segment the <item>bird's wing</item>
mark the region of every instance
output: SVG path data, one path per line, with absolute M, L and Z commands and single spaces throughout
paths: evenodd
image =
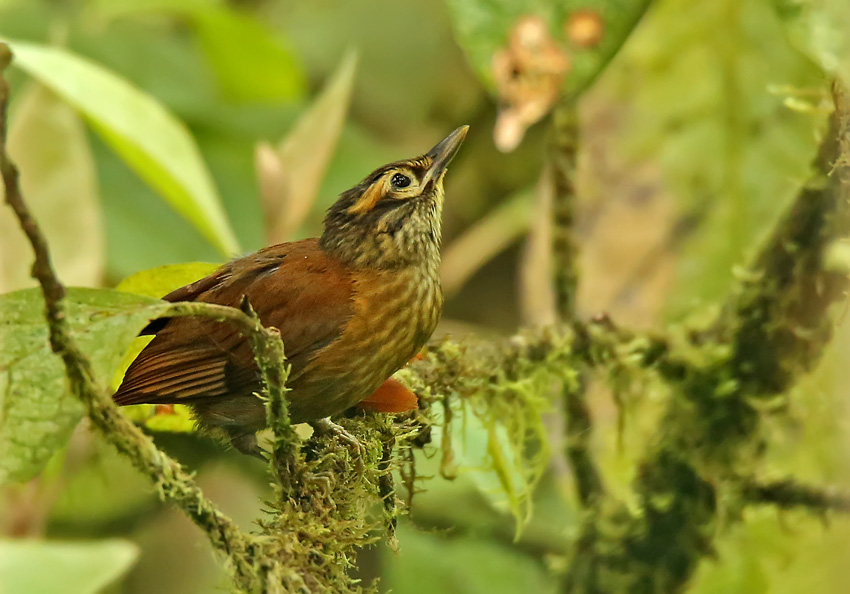
M 290 382 L 294 381 L 317 352 L 340 336 L 353 312 L 353 281 L 343 266 L 320 249 L 316 240 L 305 240 L 271 247 L 226 265 L 212 275 L 169 294 L 166 298 L 171 301 L 187 300 L 221 304 L 238 307 L 245 295 L 264 325 L 278 327 L 283 338 L 287 362 L 291 365 Z M 248 393 L 260 389 L 258 372 L 249 344 L 232 324 L 199 318 L 171 318 L 162 327 L 150 326 L 157 335 L 128 368 L 121 386 L 112 398 L 120 404 L 184 402 L 222 395 Z

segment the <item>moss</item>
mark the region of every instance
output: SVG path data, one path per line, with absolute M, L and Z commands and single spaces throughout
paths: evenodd
M 532 514 L 532 495 L 549 462 L 548 435 L 542 421 L 543 414 L 552 408 L 552 387 L 561 382 L 575 382 L 576 368 L 572 359 L 572 334 L 548 330 L 544 332 L 518 335 L 500 343 L 471 343 L 463 345 L 447 340 L 430 348 L 425 359 L 399 374 L 418 394 L 424 410 L 418 422 L 429 427 L 433 422 L 430 412 L 437 402 L 442 412 L 441 473 L 444 478 L 455 478 L 457 471 L 452 437 L 456 422 L 465 428 L 469 414 L 476 417 L 487 431 L 488 439 L 486 465 L 497 475 L 517 524 L 517 535 Z

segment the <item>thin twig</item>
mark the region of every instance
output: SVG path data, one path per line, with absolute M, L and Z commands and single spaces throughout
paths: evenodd
M 604 489 L 600 474 L 590 449 L 591 423 L 590 413 L 585 401 L 586 383 L 581 378 L 574 386 L 565 385 L 563 389 L 563 400 L 565 405 L 566 427 L 566 454 L 574 473 L 577 493 L 580 504 L 585 507 L 594 505 L 604 493 Z
M 744 484 L 742 492 L 745 501 L 751 504 L 762 504 L 773 505 L 781 509 L 788 509 L 800 507 L 813 512 L 821 513 L 831 511 L 850 513 L 850 493 L 842 492 L 830 487 L 819 487 L 802 484 L 791 478 L 767 483 L 752 482 Z
M 578 282 L 578 245 L 575 226 L 577 204 L 576 180 L 579 134 L 577 105 L 575 101 L 566 101 L 557 106 L 553 114 L 553 124 L 550 154 L 550 167 L 553 183 L 552 218 L 552 251 L 554 283 L 557 313 L 561 321 L 568 322 L 576 317 L 576 294 Z

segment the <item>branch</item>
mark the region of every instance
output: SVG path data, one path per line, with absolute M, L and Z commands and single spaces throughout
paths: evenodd
M 271 456 L 269 460 L 270 472 L 276 477 L 277 499 L 285 500 L 292 496 L 297 473 L 299 449 L 297 445 L 299 440 L 291 425 L 286 397 L 286 382 L 291 368 L 285 364 L 284 346 L 277 328 L 263 328 L 257 315 L 251 307 L 246 296 L 241 305 L 242 310 L 253 322 L 256 328 L 247 335 L 263 380 L 263 394 L 266 404 L 267 426 L 272 429 L 273 437 Z
M 161 317 L 203 317 L 221 322 L 225 321 L 234 325 L 248 340 L 263 380 L 262 396 L 265 400 L 267 408 L 267 425 L 273 431 L 272 454 L 269 460 L 271 474 L 277 478 L 276 485 L 280 496 L 284 498 L 291 496 L 296 475 L 298 438 L 290 423 L 286 397 L 289 368 L 285 363 L 284 347 L 278 329 L 264 327 L 248 301 L 244 298 L 239 310 L 221 305 L 199 302 L 181 302 L 171 303 Z
M 803 373 L 813 368 L 832 336 L 834 323 L 827 314 L 832 305 L 844 299 L 848 285 L 846 271 L 830 269 L 825 261 L 828 248 L 835 242 L 845 237 L 850 229 L 850 209 L 847 204 L 850 185 L 850 164 L 848 158 L 850 139 L 850 108 L 847 97 L 836 87 L 835 94 L 836 110 L 830 119 L 828 136 L 821 146 L 814 163 L 815 174 L 808 181 L 769 241 L 765 244 L 741 281 L 708 337 L 732 344 L 734 351 L 732 366 L 735 376 L 749 393 L 756 395 L 774 395 L 785 391 Z
M 151 439 L 119 412 L 109 395 L 97 388 L 90 362 L 78 347 L 70 334 L 65 314 L 65 289 L 58 279 L 52 265 L 46 240 L 26 205 L 21 193 L 17 169 L 10 159 L 6 147 L 9 86 L 2 73 L 11 61 L 11 52 L 6 44 L 0 44 L 0 173 L 3 179 L 6 201 L 15 213 L 36 255 L 32 274 L 38 281 L 45 299 L 45 316 L 48 324 L 51 349 L 62 358 L 72 392 L 82 401 L 94 426 L 116 449 L 129 458 L 135 467 L 150 478 L 162 498 L 175 504 L 206 533 L 214 549 L 225 555 L 238 587 L 248 591 L 256 581 L 257 572 L 252 555 L 257 547 L 255 539 L 240 532 L 235 524 L 205 497 L 191 476 L 184 471 L 181 465 L 156 448 Z M 255 344 L 266 331 L 257 320 L 235 310 L 222 308 L 214 313 L 224 319 L 234 320 Z M 190 309 L 181 304 L 172 307 L 171 315 L 180 315 Z
M 781 509 L 788 509 L 801 507 L 813 512 L 820 513 L 831 511 L 850 513 L 850 493 L 839 491 L 833 488 L 816 487 L 799 483 L 792 478 L 766 483 L 748 482 L 743 485 L 742 496 L 748 504 L 764 504 L 773 505 Z
M 845 298 L 847 274 L 830 268 L 825 257 L 830 247 L 850 232 L 847 200 L 850 189 L 850 116 L 843 98 L 837 95 L 829 132 L 814 163 L 814 172 L 731 295 L 716 322 L 707 331 L 687 333 L 678 344 L 667 338 L 644 351 L 673 390 L 656 442 L 640 467 L 635 487 L 639 512 L 610 502 L 600 516 L 583 527 L 564 586 L 564 592 L 666 592 L 682 590 L 702 557 L 711 554 L 715 524 L 723 501 L 716 494 L 721 487 L 740 488 L 740 479 L 733 474 L 735 468 L 758 457 L 762 447 L 759 431 L 759 415 L 752 398 L 783 393 L 817 362 L 832 335 L 829 308 Z M 745 489 L 745 493 L 792 504 L 808 498 L 808 503 L 818 503 L 813 493 L 785 484 L 759 489 Z
M 550 150 L 551 172 L 553 184 L 552 218 L 552 238 L 553 282 L 555 291 L 557 312 L 561 321 L 568 321 L 575 318 L 576 311 L 576 296 L 578 281 L 578 242 L 575 236 L 575 223 L 577 203 L 576 176 L 579 137 L 577 104 L 575 100 L 567 100 L 560 103 L 555 109 L 552 116 L 552 137 Z
M 579 249 L 575 226 L 577 203 L 576 181 L 579 139 L 579 127 L 577 98 L 569 98 L 561 102 L 555 109 L 552 117 L 553 127 L 550 156 L 553 185 L 552 218 L 552 239 L 553 281 L 558 318 L 563 322 L 571 322 L 577 319 L 576 302 L 579 275 L 578 268 Z M 590 444 L 592 420 L 585 398 L 587 391 L 587 369 L 581 369 L 575 381 L 564 380 L 561 387 L 563 411 L 566 419 L 565 436 L 565 455 L 572 468 L 580 504 L 586 507 L 595 503 L 604 493 L 601 474 L 591 453 Z M 588 336 L 579 331 L 579 342 L 584 343 Z M 589 363 L 590 359 L 585 356 L 584 361 Z

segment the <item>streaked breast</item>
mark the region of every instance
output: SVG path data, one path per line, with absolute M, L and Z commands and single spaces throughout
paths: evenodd
M 354 314 L 340 338 L 321 351 L 310 367 L 310 372 L 338 378 L 336 394 L 324 394 L 323 398 L 334 401 L 335 413 L 355 404 L 372 393 L 380 384 L 414 357 L 431 336 L 440 318 L 443 300 L 438 278 L 432 271 L 412 268 L 394 272 L 365 272 L 355 278 Z

